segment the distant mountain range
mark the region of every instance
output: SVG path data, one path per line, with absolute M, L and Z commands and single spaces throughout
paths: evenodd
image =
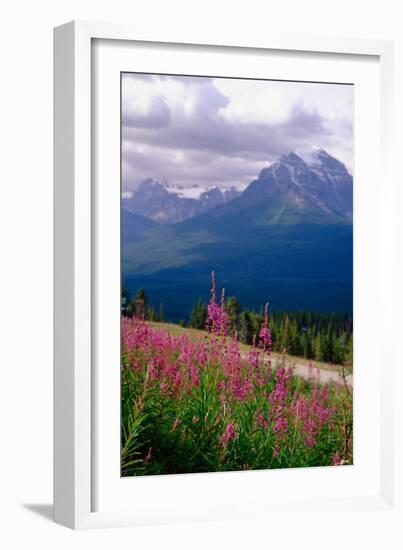
M 160 184 L 144 182 L 124 205 L 122 222 L 122 266 L 124 283 L 131 291 L 143 285 L 156 306 L 163 302 L 168 318 L 174 321 L 187 317 L 194 301 L 200 298 L 207 300 L 210 272 L 215 269 L 219 281 L 231 295 L 236 295 L 244 306 L 256 309 L 267 300 L 275 310 L 304 310 L 352 312 L 352 253 L 353 179 L 343 164 L 321 148 L 308 155 L 286 154 L 266 168 L 237 196 L 218 199 L 218 194 L 214 191 L 210 202 L 201 194 L 190 203 L 168 191 Z M 135 206 L 135 196 L 143 207 Z
M 234 187 L 221 191 L 216 185 L 206 190 L 195 185 L 188 188 L 178 187 L 151 179 L 147 179 L 141 183 L 137 189 L 133 192 L 123 194 L 123 204 L 124 208 L 130 211 L 144 216 L 160 223 L 177 223 L 206 212 L 218 206 L 226 203 L 240 196 L 241 192 Z
M 310 154 L 306 160 L 293 152 L 285 155 L 268 167 L 262 170 L 257 179 L 252 181 L 243 192 L 238 190 L 234 186 L 226 190 L 221 190 L 216 186 L 205 190 L 196 185 L 186 188 L 150 179 L 143 181 L 134 192 L 126 192 L 123 196 L 123 208 L 147 218 L 165 224 L 178 223 L 215 209 L 216 216 L 225 215 L 232 211 L 241 211 L 265 203 L 266 222 L 275 223 L 296 223 L 307 217 L 312 221 L 319 223 L 326 221 L 352 220 L 352 177 L 343 164 L 321 148 Z

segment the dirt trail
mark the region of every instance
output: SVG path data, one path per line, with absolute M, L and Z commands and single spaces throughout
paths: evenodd
M 291 366 L 293 366 L 296 374 L 308 380 L 310 377 L 319 378 L 320 383 L 327 383 L 332 382 L 343 383 L 343 380 L 341 376 L 338 372 L 314 367 L 313 369 L 308 366 L 303 364 L 295 364 Z M 351 373 L 346 376 L 346 381 L 349 386 L 353 388 L 353 377 Z
M 291 366 L 293 369 L 295 374 L 306 379 L 318 380 L 321 383 L 328 383 L 333 382 L 341 384 L 344 384 L 340 371 L 327 369 L 314 365 L 310 367 L 309 365 L 295 362 L 296 361 L 290 361 L 286 359 L 286 363 L 287 367 Z M 348 386 L 352 388 L 353 386 L 353 374 L 346 374 L 345 379 Z M 271 360 L 274 365 L 276 364 L 276 358 L 273 357 Z

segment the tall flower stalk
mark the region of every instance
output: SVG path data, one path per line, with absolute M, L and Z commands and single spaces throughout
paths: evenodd
M 221 300 L 220 304 L 217 303 L 216 292 L 216 280 L 215 273 L 213 270 L 212 275 L 212 280 L 211 295 L 207 310 L 207 315 L 206 328 L 209 333 L 216 335 L 226 336 L 228 329 L 228 315 L 225 309 L 225 289 L 222 289 Z
M 270 355 L 272 347 L 272 342 L 271 333 L 269 325 L 268 314 L 268 303 L 266 303 L 264 310 L 264 321 L 261 328 L 259 335 L 260 341 L 260 346 L 267 355 Z

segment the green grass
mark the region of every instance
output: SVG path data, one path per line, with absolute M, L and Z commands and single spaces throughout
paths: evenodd
M 186 328 L 167 323 L 150 323 L 145 326 L 143 322 L 125 319 L 122 332 L 121 441 L 121 476 L 133 476 L 322 466 L 337 464 L 352 464 L 353 435 L 352 392 L 348 387 L 333 382 L 323 385 L 314 380 L 307 380 L 272 363 L 269 367 L 261 355 L 257 363 L 250 363 L 242 356 L 250 347 L 227 346 L 221 337 L 210 337 L 205 331 Z

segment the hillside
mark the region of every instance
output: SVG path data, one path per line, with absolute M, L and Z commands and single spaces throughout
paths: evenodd
M 152 322 L 148 321 L 147 324 L 157 329 L 165 330 L 170 334 L 174 335 L 185 334 L 191 341 L 203 340 L 207 336 L 207 331 L 187 327 L 183 327 L 177 324 L 156 322 Z M 287 364 L 305 366 L 312 364 L 313 368 L 318 368 L 338 373 L 341 369 L 345 369 L 347 373 L 352 371 L 351 366 L 347 367 L 343 365 L 339 365 L 331 364 L 319 361 L 311 361 L 302 357 L 298 357 L 287 354 Z M 251 350 L 251 346 L 243 343 L 239 343 L 240 350 L 243 354 L 247 354 Z M 272 351 L 271 356 L 274 362 L 281 360 L 281 354 Z

